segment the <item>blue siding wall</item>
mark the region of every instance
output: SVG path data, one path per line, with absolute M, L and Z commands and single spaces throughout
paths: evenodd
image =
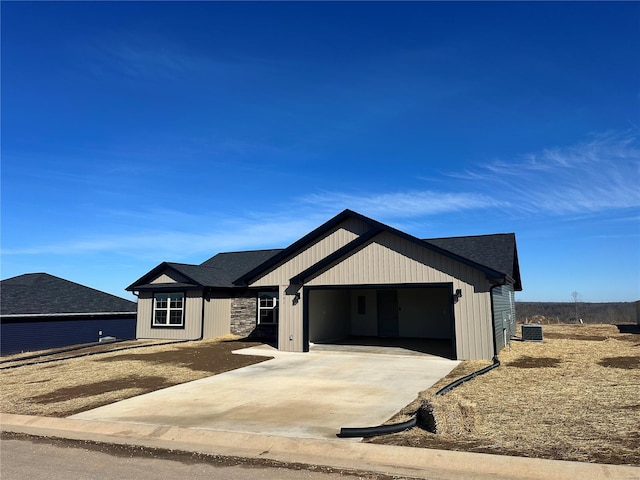
M 16 353 L 60 347 L 84 343 L 97 342 L 99 338 L 99 332 L 102 331 L 102 336 L 111 336 L 120 339 L 135 339 L 136 321 L 135 314 L 128 318 L 80 318 L 71 320 L 67 319 L 48 318 L 35 321 L 30 319 L 9 322 L 3 321 L 0 327 L 0 354 L 5 355 Z

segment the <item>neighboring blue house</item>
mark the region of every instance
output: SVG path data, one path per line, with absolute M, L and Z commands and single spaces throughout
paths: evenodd
M 136 303 L 104 292 L 100 291 L 45 273 L 30 273 L 0 281 L 0 354 L 4 355 L 99 341 L 101 337 L 114 337 L 118 339 L 135 339 L 136 319 Z

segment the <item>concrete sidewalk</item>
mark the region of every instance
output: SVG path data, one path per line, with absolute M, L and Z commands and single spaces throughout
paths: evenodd
M 633 467 L 546 460 L 471 453 L 347 442 L 339 440 L 282 437 L 245 433 L 223 432 L 208 429 L 159 426 L 131 423 L 65 419 L 7 414 L 0 414 L 0 426 L 3 431 L 43 436 L 186 451 L 214 455 L 273 460 L 288 463 L 297 463 L 434 480 L 499 480 L 516 479 L 539 480 L 597 480 L 601 479 L 640 480 L 640 468 Z

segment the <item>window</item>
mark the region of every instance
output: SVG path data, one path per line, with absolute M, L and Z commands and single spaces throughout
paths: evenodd
M 278 324 L 278 294 L 274 292 L 261 292 L 258 296 L 258 324 Z
M 154 301 L 153 326 L 162 327 L 184 327 L 184 293 L 169 293 L 167 294 L 156 294 L 154 297 Z

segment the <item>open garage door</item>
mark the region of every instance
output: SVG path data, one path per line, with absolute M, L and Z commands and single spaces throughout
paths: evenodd
M 305 337 L 310 344 L 342 344 L 392 346 L 397 346 L 451 358 L 455 358 L 455 334 L 451 284 L 434 284 L 436 285 L 385 286 L 317 287 L 305 289 Z

